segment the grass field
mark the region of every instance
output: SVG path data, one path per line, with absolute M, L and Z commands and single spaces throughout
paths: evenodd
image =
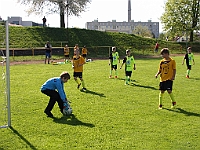
M 65 85 L 65 90 L 73 108 L 73 116 L 69 117 L 63 117 L 56 104 L 52 112 L 56 118 L 47 118 L 43 112 L 48 102 L 48 97 L 40 92 L 41 85 L 49 78 L 59 75 L 64 70 L 69 71 L 72 78 L 73 71 L 70 64 L 60 65 L 31 64 L 10 66 L 11 98 L 11 107 L 12 127 L 0 129 L 0 150 L 57 150 L 72 149 L 83 150 L 89 149 L 93 150 L 118 149 L 133 150 L 131 149 L 160 150 L 164 149 L 177 150 L 200 149 L 200 127 L 200 108 L 199 94 L 200 76 L 200 56 L 195 57 L 196 64 L 193 66 L 190 79 L 185 79 L 186 67 L 181 65 L 183 56 L 172 57 L 177 61 L 177 74 L 174 82 L 173 89 L 174 96 L 177 102 L 177 109 L 171 109 L 171 100 L 166 92 L 163 101 L 164 105 L 164 109 L 158 111 L 158 96 L 159 92 L 158 88 L 159 80 L 154 77 L 157 70 L 160 58 L 148 59 L 136 59 L 136 71 L 133 72 L 131 85 L 124 85 L 124 68 L 119 71 L 119 79 L 108 79 L 109 71 L 108 60 L 101 60 L 95 61 L 85 64 L 84 69 L 84 78 L 88 92 L 83 92 L 77 90 L 75 81 L 71 78 Z

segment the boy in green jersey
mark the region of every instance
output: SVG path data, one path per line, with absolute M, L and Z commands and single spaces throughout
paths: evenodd
M 109 58 L 110 60 L 109 65 L 111 65 L 110 71 L 110 75 L 109 78 L 112 78 L 112 71 L 114 68 L 115 72 L 115 78 L 119 77 L 118 76 L 117 66 L 118 62 L 118 60 L 120 64 L 120 60 L 118 52 L 116 52 L 116 47 L 112 47 L 112 53 L 111 53 Z
M 135 61 L 133 56 L 131 56 L 131 51 L 130 50 L 126 50 L 126 55 L 128 55 L 124 57 L 123 62 L 120 68 L 120 70 L 125 63 L 125 77 L 126 75 L 125 81 L 125 85 L 129 84 L 130 82 L 130 80 L 133 68 L 135 71 L 136 68 Z
M 191 47 L 188 47 L 187 52 L 184 57 L 183 60 L 182 65 L 184 65 L 184 61 L 186 60 L 187 69 L 186 78 L 189 78 L 191 68 L 192 64 L 193 61 L 193 66 L 195 64 L 194 60 L 194 56 L 192 52 Z

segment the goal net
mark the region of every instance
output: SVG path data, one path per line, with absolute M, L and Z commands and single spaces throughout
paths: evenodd
M 9 56 L 9 32 L 8 21 L 1 21 L 0 24 L 0 63 L 0 128 L 4 128 L 9 127 L 11 126 L 11 122 L 10 103 L 10 81 Z

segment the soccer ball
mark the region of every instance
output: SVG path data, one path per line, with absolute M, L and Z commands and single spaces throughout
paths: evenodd
M 72 108 L 71 107 L 67 107 L 63 109 L 63 114 L 66 115 L 71 115 L 72 113 Z

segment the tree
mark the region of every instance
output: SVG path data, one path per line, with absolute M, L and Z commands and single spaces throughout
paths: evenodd
M 148 27 L 140 25 L 138 25 L 138 27 L 137 25 L 133 31 L 133 34 L 138 35 L 144 37 L 153 37 L 153 36 L 152 32 L 148 29 Z
M 60 15 L 60 27 L 66 28 L 65 27 L 65 22 L 64 17 L 65 19 L 65 14 L 67 14 L 67 19 L 68 17 L 68 15 L 80 16 L 80 13 L 85 11 L 86 9 L 86 5 L 92 1 L 90 0 L 18 0 L 19 3 L 26 5 L 30 5 L 30 7 L 27 12 L 28 12 L 28 14 L 34 13 L 39 14 L 43 13 L 43 11 L 46 11 L 47 14 L 59 13 Z
M 161 21 L 164 25 L 164 30 L 168 32 L 172 36 L 183 35 L 183 32 L 185 32 L 187 37 L 187 33 L 191 34 L 190 35 L 190 40 L 192 43 L 193 39 L 193 34 L 194 30 L 198 30 L 199 28 L 199 20 L 200 14 L 199 10 L 200 4 L 200 0 L 168 0 L 165 4 L 165 11 L 161 17 Z

